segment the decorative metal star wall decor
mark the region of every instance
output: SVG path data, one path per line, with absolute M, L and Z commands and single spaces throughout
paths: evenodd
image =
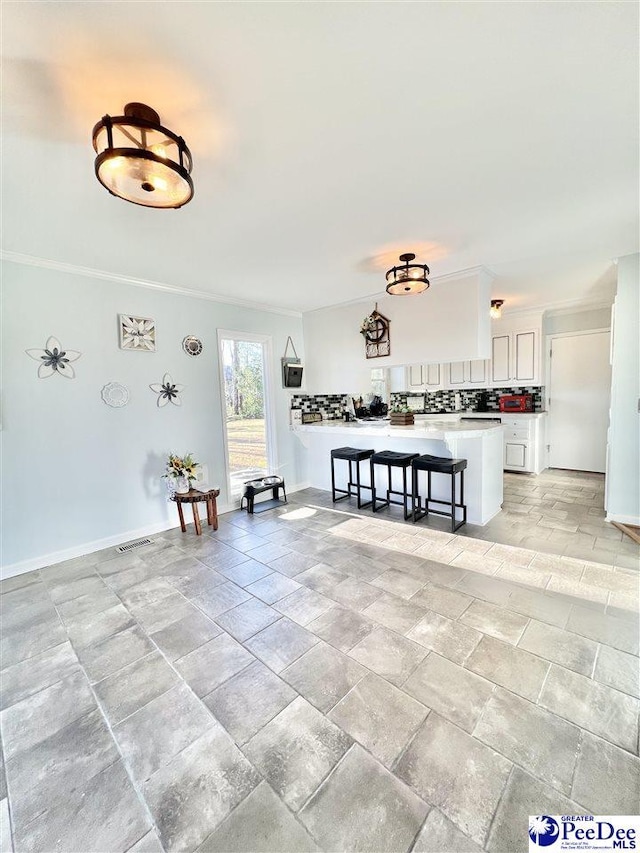
M 148 318 L 135 317 L 128 315 L 120 315 L 119 319 L 120 339 L 120 345 L 121 349 L 147 352 L 154 352 L 156 349 L 156 333 L 155 320 Z
M 184 389 L 184 385 L 174 383 L 170 374 L 165 373 L 161 384 L 155 383 L 148 386 L 158 395 L 157 402 L 158 407 L 162 407 L 170 402 L 174 405 L 181 406 L 182 402 L 180 395 Z
M 41 363 L 37 372 L 38 378 L 46 378 L 55 374 L 71 379 L 75 378 L 75 372 L 70 362 L 78 360 L 81 356 L 80 352 L 72 350 L 64 350 L 59 342 L 55 337 L 51 336 L 47 341 L 44 349 L 29 349 L 25 351 L 28 356 Z

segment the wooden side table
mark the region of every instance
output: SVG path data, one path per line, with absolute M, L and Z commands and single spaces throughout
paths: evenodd
M 171 498 L 177 505 L 181 529 L 183 533 L 186 532 L 186 526 L 184 518 L 182 504 L 191 504 L 193 513 L 194 523 L 197 535 L 201 535 L 202 529 L 198 511 L 197 504 L 201 502 L 206 502 L 207 508 L 207 517 L 208 525 L 213 527 L 214 531 L 218 529 L 218 518 L 216 500 L 220 493 L 218 489 L 213 489 L 206 492 L 202 492 L 191 488 L 190 491 L 184 494 L 175 493 Z

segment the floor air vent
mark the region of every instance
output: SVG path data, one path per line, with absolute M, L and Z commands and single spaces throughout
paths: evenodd
M 147 538 L 138 540 L 128 544 L 120 546 L 115 550 L 120 553 L 125 553 L 142 546 L 146 545 L 151 544 L 151 540 Z

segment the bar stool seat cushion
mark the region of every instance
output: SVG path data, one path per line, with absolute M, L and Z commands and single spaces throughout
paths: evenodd
M 414 459 L 420 455 L 416 453 L 405 453 L 393 451 L 382 451 L 374 453 L 371 457 L 371 463 L 386 465 L 394 467 L 408 467 Z
M 374 449 L 361 449 L 349 447 L 344 447 L 331 450 L 331 458 L 336 459 L 358 462 L 370 458 L 374 453 Z
M 467 468 L 467 459 L 452 459 L 426 454 L 413 459 L 412 465 L 413 469 L 440 473 L 455 474 Z

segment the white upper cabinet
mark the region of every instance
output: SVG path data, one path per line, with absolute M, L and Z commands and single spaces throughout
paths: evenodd
M 514 332 L 514 374 L 513 378 L 519 383 L 524 382 L 532 382 L 538 379 L 538 373 L 536 361 L 537 352 L 536 351 L 539 347 L 539 335 L 534 331 Z
M 509 382 L 511 378 L 511 337 L 509 334 L 493 335 L 492 341 L 491 378 L 492 383 L 496 384 Z
M 447 363 L 414 364 L 390 369 L 391 390 L 417 393 L 447 389 L 478 389 L 496 387 L 542 385 L 543 370 L 541 365 L 542 351 L 542 315 L 534 311 L 511 317 L 507 316 L 492 323 L 491 358 L 459 361 Z
M 541 383 L 542 372 L 541 367 L 541 341 L 542 335 L 540 327 L 513 327 L 506 318 L 493 323 L 491 371 L 491 384 L 495 386 L 514 385 L 536 385 Z
M 442 387 L 443 383 L 443 365 L 437 364 L 429 364 L 423 366 L 423 370 L 425 381 L 426 390 L 435 390 Z
M 451 386 L 461 386 L 465 384 L 467 380 L 467 369 L 469 362 L 454 362 L 447 365 L 448 369 L 448 384 Z
M 480 387 L 486 387 L 489 382 L 489 364 L 488 360 L 473 360 L 469 362 L 470 367 L 469 372 L 469 381 L 470 385 Z
M 401 390 L 410 391 L 434 391 L 444 387 L 444 365 L 436 364 L 414 364 L 406 367 L 404 375 L 405 387 Z
M 416 389 L 420 390 L 423 389 L 425 384 L 423 376 L 423 365 L 419 364 L 414 365 L 410 365 L 407 372 L 408 388 L 411 390 Z
M 488 360 L 472 360 L 470 361 L 455 362 L 445 365 L 447 377 L 447 386 L 453 388 L 471 388 L 476 387 L 480 388 L 485 387 L 489 384 Z

